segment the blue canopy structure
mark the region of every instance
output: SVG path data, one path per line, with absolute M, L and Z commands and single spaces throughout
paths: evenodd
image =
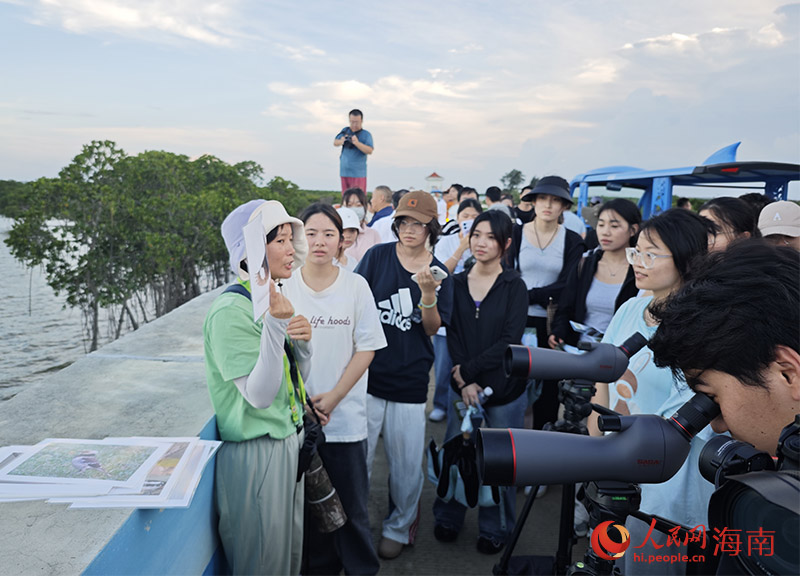
M 578 215 L 588 203 L 591 187 L 602 186 L 609 190 L 617 191 L 627 188 L 642 190 L 639 205 L 645 219 L 670 208 L 672 204 L 672 190 L 674 186 L 733 187 L 751 183 L 758 183 L 757 189 L 774 199 L 787 200 L 788 182 L 800 180 L 800 165 L 796 164 L 759 161 L 737 162 L 736 155 L 740 141 L 719 150 L 706 159 L 702 165 L 659 170 L 645 170 L 628 166 L 614 166 L 596 169 L 577 176 L 570 183 L 572 195 L 578 188 Z

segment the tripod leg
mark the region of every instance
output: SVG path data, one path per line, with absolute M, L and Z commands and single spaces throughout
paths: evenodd
M 562 488 L 561 515 L 559 533 L 559 543 L 556 555 L 556 574 L 565 574 L 568 568 L 572 563 L 572 556 L 574 524 L 574 516 L 575 484 L 564 484 Z
M 527 497 L 523 508 L 517 518 L 514 530 L 499 561 L 493 568 L 493 574 L 496 576 L 504 576 L 508 575 L 508 565 L 525 523 L 530 513 L 538 491 L 539 486 L 532 486 L 530 494 Z

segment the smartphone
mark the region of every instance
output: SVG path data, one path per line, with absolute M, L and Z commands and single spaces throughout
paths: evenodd
M 440 281 L 448 277 L 448 273 L 444 270 L 437 266 L 431 266 L 430 270 L 433 277 L 435 281 Z M 417 283 L 417 275 L 416 273 L 411 276 L 411 280 Z
M 437 266 L 431 266 L 430 270 L 434 279 L 437 281 L 443 280 L 448 277 L 448 273 L 444 270 Z

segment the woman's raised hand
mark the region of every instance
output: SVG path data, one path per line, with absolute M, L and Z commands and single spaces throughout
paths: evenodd
M 270 296 L 270 301 L 269 314 L 278 319 L 284 319 L 291 318 L 294 313 L 294 308 L 290 301 L 278 291 L 274 280 L 270 280 L 269 286 Z
M 433 302 L 436 296 L 436 288 L 441 284 L 441 280 L 438 281 L 434 279 L 429 267 L 426 267 L 416 274 L 418 284 L 422 293 L 422 300 L 425 300 L 424 304 L 429 304 Z

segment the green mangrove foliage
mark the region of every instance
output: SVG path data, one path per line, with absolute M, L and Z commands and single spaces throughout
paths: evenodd
M 294 184 L 278 177 L 263 187 L 257 186 L 263 168 L 251 161 L 230 165 L 210 155 L 191 160 L 187 156 L 161 151 L 149 151 L 130 157 L 112 141 L 92 141 L 54 178 L 24 183 L 24 195 L 18 186 L 5 186 L 15 195 L 5 213 L 15 219 L 6 243 L 15 257 L 29 266 L 43 266 L 48 284 L 58 293 L 65 293 L 68 305 L 79 307 L 83 314 L 90 351 L 98 347 L 100 309 L 109 309 L 115 318 L 110 337 L 117 338 L 127 324 L 134 329 L 142 323 L 166 313 L 205 291 L 228 281 L 228 257 L 219 229 L 223 218 L 240 203 L 259 197 L 281 200 L 293 214 L 321 195 L 302 191 Z

